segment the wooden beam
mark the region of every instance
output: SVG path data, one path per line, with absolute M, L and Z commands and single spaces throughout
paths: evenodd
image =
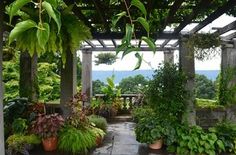
M 207 7 L 211 4 L 212 0 L 201 0 L 199 4 L 194 8 L 191 14 L 185 17 L 183 22 L 181 22 L 179 26 L 176 29 L 175 27 L 174 34 L 178 34 L 184 27 L 191 23 L 192 20 L 196 18 L 199 13 L 205 9 L 207 9 Z M 172 39 L 167 39 L 169 40 L 165 40 L 163 44 L 160 46 L 163 47 Z
M 220 35 L 225 33 L 236 28 L 236 19 L 235 21 L 227 25 L 222 28 L 218 29 L 215 33 L 215 34 L 219 34 Z
M 106 46 L 104 42 L 103 41 L 103 40 L 98 39 L 99 43 L 105 48 L 106 48 Z
M 105 11 L 102 7 L 100 1 L 101 0 L 93 0 L 93 2 L 100 18 L 102 22 L 104 25 L 106 32 L 110 32 L 110 28 L 107 21 L 106 20 Z
M 236 37 L 236 32 L 234 32 L 224 37 L 221 38 L 224 40 L 230 40 Z
M 201 22 L 189 32 L 191 33 L 195 33 L 200 30 L 213 21 L 219 17 L 223 14 L 225 13 L 232 8 L 235 7 L 236 3 L 236 1 L 234 0 L 229 0 L 227 3 L 220 7 L 206 18 L 206 19 Z
M 88 40 L 85 42 L 88 44 L 93 48 L 97 47 L 90 41 Z
M 174 18 L 174 14 L 175 15 L 177 11 L 180 7 L 184 1 L 185 0 L 175 0 L 174 4 L 172 5 L 165 20 L 163 26 L 162 27 L 163 31 L 167 25 L 171 22 L 172 22 Z
M 117 47 L 117 45 L 114 39 L 112 39 L 112 44 L 113 42 L 114 47 Z
M 89 48 L 86 47 L 81 49 L 82 50 L 88 50 L 94 52 L 103 52 L 112 51 L 116 51 L 116 48 L 114 47 L 109 47 L 105 48 L 101 47 Z M 163 48 L 157 47 L 157 51 L 162 51 L 173 50 L 177 50 L 180 48 L 174 47 L 167 47 Z M 152 52 L 152 50 L 148 47 L 141 47 L 141 50 L 140 51 Z
M 114 32 L 106 33 L 108 32 L 103 33 L 99 32 L 92 32 L 92 35 L 94 39 L 122 39 L 125 35 L 125 33 L 121 32 Z M 160 34 L 158 33 L 154 33 L 150 34 L 150 37 L 154 39 L 177 39 L 179 38 L 179 34 L 174 34 L 170 32 L 165 32 Z M 135 33 L 137 38 L 141 38 L 143 36 L 147 34 L 143 32 L 137 32 Z

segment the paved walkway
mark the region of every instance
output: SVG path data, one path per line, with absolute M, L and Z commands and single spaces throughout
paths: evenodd
M 109 124 L 108 129 L 108 133 L 104 140 L 103 146 L 100 147 L 95 150 L 92 154 L 93 155 L 167 155 L 169 154 L 162 150 L 157 151 L 151 150 L 145 145 L 138 142 L 136 140 L 134 133 L 134 126 L 135 124 L 131 122 L 119 122 L 121 123 L 117 123 Z

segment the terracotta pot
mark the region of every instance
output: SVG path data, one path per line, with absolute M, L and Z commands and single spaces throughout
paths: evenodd
M 96 145 L 97 147 L 101 145 L 103 140 L 104 139 L 100 136 L 97 136 L 96 139 Z
M 154 149 L 161 149 L 163 144 L 163 140 L 161 139 L 156 141 L 152 144 L 149 144 L 149 148 Z
M 57 144 L 58 140 L 57 137 L 52 137 L 48 138 L 42 139 L 43 146 L 45 151 L 53 151 L 57 149 Z

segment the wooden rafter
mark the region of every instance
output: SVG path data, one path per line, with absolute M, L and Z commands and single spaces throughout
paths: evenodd
M 86 43 L 93 48 L 97 47 L 91 42 L 92 41 L 87 40 Z
M 172 22 L 174 18 L 174 14 L 175 15 L 177 11 L 180 7 L 184 1 L 185 0 L 176 0 L 172 6 L 171 7 L 166 18 L 165 19 L 164 23 L 162 27 L 162 30 L 164 30 L 167 25 L 171 22 Z
M 104 40 L 98 39 L 98 41 L 105 49 L 106 47 L 106 46 L 104 42 L 102 41 Z
M 224 37 L 221 38 L 225 40 L 230 40 L 236 37 L 236 32 L 234 32 Z
M 215 33 L 215 34 L 219 34 L 220 35 L 225 33 L 231 30 L 236 29 L 236 21 L 233 22 L 227 25 L 222 28 L 218 29 Z
M 106 31 L 109 32 L 110 32 L 110 30 L 108 22 L 107 23 L 105 16 L 106 18 L 105 13 L 105 12 L 102 8 L 101 3 L 100 5 L 100 0 L 93 0 L 93 2 L 97 11 L 100 18 L 104 25 Z
M 235 7 L 236 3 L 236 0 L 229 0 L 227 3 L 220 7 L 206 18 L 206 19 L 201 22 L 189 32 L 191 33 L 195 33 L 200 30 L 207 25 L 219 17 L 223 14 L 225 13 L 232 8 Z
M 114 39 L 112 39 L 112 44 L 113 42 L 114 47 L 117 47 L 117 45 Z
M 177 34 L 178 33 L 186 26 L 191 23 L 192 20 L 196 18 L 199 13 L 205 9 L 207 9 L 210 4 L 211 4 L 212 0 L 201 0 L 201 1 L 193 10 L 191 14 L 185 17 L 183 22 L 181 22 L 179 26 L 176 28 L 175 29 L 173 33 Z M 169 40 L 165 40 L 163 44 L 160 46 L 163 47 L 172 39 L 167 39 Z

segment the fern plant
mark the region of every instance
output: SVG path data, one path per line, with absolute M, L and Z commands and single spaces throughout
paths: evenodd
M 77 129 L 71 126 L 65 126 L 61 131 L 59 135 L 58 148 L 61 150 L 72 153 L 73 154 L 83 153 L 86 154 L 89 150 L 91 148 L 95 146 L 96 146 L 96 135 L 91 128 L 79 129 Z

